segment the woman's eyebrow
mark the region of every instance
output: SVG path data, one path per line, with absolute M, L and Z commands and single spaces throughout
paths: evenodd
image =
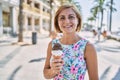
M 59 17 L 66 16 L 64 15 L 59 15 Z M 75 16 L 75 14 L 69 14 L 71 17 L 71 15 Z
M 75 14 L 68 14 L 71 15 L 75 16 Z
M 60 15 L 57 17 L 61 17 L 65 15 Z

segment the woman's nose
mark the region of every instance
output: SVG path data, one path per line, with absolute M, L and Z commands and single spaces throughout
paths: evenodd
M 70 21 L 67 17 L 65 20 L 65 23 L 69 23 Z

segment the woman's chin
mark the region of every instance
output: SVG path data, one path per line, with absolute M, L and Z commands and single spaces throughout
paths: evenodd
M 73 31 L 66 31 L 65 34 L 69 34 L 74 33 Z

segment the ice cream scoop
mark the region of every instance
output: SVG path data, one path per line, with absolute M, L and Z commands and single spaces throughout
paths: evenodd
M 57 59 L 61 58 L 62 54 L 63 54 L 62 50 L 62 46 L 58 43 L 55 43 L 52 49 L 52 54 L 54 56 L 52 57 Z
M 62 48 L 61 44 L 57 43 L 54 43 L 54 45 L 52 49 L 53 50 L 62 50 Z

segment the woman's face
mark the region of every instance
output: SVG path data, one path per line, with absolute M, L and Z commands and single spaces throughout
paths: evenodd
M 60 29 L 63 33 L 67 33 L 76 32 L 76 30 L 78 23 L 78 19 L 74 11 L 70 8 L 66 9 L 65 9 L 62 11 L 61 12 L 58 17 L 58 24 L 60 28 Z

